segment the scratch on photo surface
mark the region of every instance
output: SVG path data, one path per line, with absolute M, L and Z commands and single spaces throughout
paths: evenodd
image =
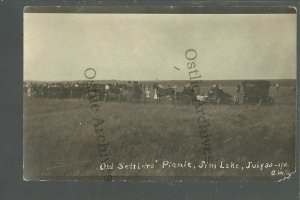
M 296 170 L 288 174 L 288 176 L 283 177 L 283 178 L 276 181 L 274 181 L 279 183 L 282 182 L 286 180 L 289 180 L 290 179 L 292 175 L 296 173 Z
M 175 69 L 180 70 L 181 70 L 181 69 L 175 66 L 173 66 Z

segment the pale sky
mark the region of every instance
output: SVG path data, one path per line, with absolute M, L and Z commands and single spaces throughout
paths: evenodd
M 195 61 L 203 80 L 236 79 L 296 79 L 296 14 L 98 14 L 24 13 L 24 80 L 54 81 L 71 80 L 85 80 L 83 73 L 86 68 L 93 67 L 97 72 L 96 80 L 107 80 L 111 79 L 122 80 L 188 80 L 187 60 L 184 53 L 188 49 L 195 49 L 198 55 Z M 181 70 L 176 70 L 174 66 Z

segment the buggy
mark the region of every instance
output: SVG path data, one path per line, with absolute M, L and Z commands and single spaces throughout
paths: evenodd
M 257 81 L 243 81 L 242 84 L 243 89 L 244 93 L 242 104 L 248 104 L 267 105 L 272 105 L 274 102 L 274 98 L 271 96 L 269 96 L 270 81 L 259 80 L 255 80 Z
M 231 104 L 233 103 L 233 99 L 231 94 L 224 92 L 222 86 L 220 85 L 213 85 L 205 96 L 205 101 L 209 103 L 218 104 Z

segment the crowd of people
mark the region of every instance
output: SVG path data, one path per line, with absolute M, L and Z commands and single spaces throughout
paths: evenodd
M 30 97 L 49 98 L 84 98 L 88 90 L 88 84 L 84 82 L 80 82 L 76 83 L 72 82 L 49 83 L 37 82 L 24 82 L 23 86 L 23 90 L 26 96 Z M 159 95 L 157 89 L 153 89 L 151 85 L 144 85 L 136 81 L 129 81 L 126 83 L 107 83 L 103 84 L 101 83 L 97 84 L 97 92 L 99 96 L 106 97 L 110 97 L 112 98 L 116 96 L 124 98 L 144 98 L 145 100 L 149 100 L 152 98 L 155 100 L 159 100 Z
M 156 82 L 152 86 L 150 83 L 146 84 L 139 83 L 138 81 L 129 81 L 126 83 L 97 83 L 97 93 L 99 97 L 109 101 L 110 100 L 127 101 L 131 100 L 138 101 L 144 100 L 145 102 L 150 101 L 160 101 L 162 97 L 166 97 L 171 100 L 185 96 L 186 97 L 193 97 L 201 101 L 202 96 L 204 99 L 205 94 L 201 94 L 200 88 L 192 88 L 188 81 L 179 92 L 177 89 L 177 86 L 170 86 L 164 87 Z M 23 86 L 25 95 L 29 97 L 50 98 L 84 98 L 87 93 L 88 89 L 88 82 L 56 82 L 51 83 L 39 82 L 24 82 Z M 223 91 L 223 89 L 221 85 L 216 84 L 211 86 L 209 92 L 219 93 Z M 242 94 L 241 89 L 242 88 L 240 84 L 237 84 L 236 89 L 235 95 L 239 96 Z M 277 93 L 279 90 L 280 86 L 277 82 L 275 85 Z
M 137 81 L 129 81 L 126 83 L 98 83 L 96 84 L 98 96 L 104 98 L 107 100 L 111 99 L 126 100 L 133 99 L 137 100 L 152 101 L 159 101 L 163 96 L 170 97 L 180 94 L 176 90 L 176 86 L 171 87 L 170 85 L 165 87 L 157 83 L 152 84 L 150 83 L 146 84 L 142 84 Z M 88 82 L 54 82 L 50 83 L 42 82 L 24 82 L 23 89 L 25 95 L 29 97 L 48 98 L 84 98 L 87 93 L 88 89 Z M 184 91 L 187 91 L 190 86 L 188 83 L 184 86 Z

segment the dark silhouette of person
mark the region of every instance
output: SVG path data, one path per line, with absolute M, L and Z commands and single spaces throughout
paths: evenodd
M 237 91 L 236 89 L 237 94 L 241 94 L 241 87 L 238 83 L 237 87 Z
M 276 83 L 276 90 L 278 94 L 278 92 L 280 87 L 279 83 Z

